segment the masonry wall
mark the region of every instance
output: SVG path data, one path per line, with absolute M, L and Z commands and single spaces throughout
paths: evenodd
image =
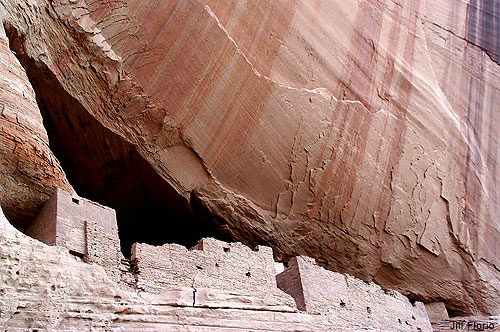
M 401 330 L 389 324 L 377 329 L 367 326 L 362 329 L 354 327 L 341 316 L 312 315 L 307 313 L 270 305 L 265 301 L 257 301 L 253 298 L 236 295 L 228 291 L 186 288 L 170 288 L 161 294 L 138 293 L 136 289 L 124 290 L 119 288 L 116 283 L 112 282 L 100 267 L 84 263 L 60 247 L 48 246 L 17 231 L 5 218 L 0 207 L 0 270 L 2 274 L 0 281 L 0 331 L 50 331 L 57 332 L 80 331 L 106 332 L 113 331 L 142 332 L 175 331 L 218 332 L 237 332 L 260 331 L 293 332 L 301 331 L 328 332 L 336 331 L 349 332 L 371 331 L 384 332 L 400 332 Z M 420 332 L 433 332 L 429 329 Z
M 108 233 L 98 223 L 90 221 L 85 221 L 85 248 L 86 255 L 84 256 L 84 260 L 89 263 L 94 263 L 103 267 L 111 279 L 116 282 L 120 281 L 122 278 L 122 272 L 121 261 L 123 257 L 120 250 L 120 242 L 118 237 Z
M 119 280 L 119 265 L 122 258 L 115 211 L 109 208 L 58 189 L 46 203 L 37 217 L 26 231 L 28 235 L 50 245 L 56 245 L 67 248 L 71 253 L 81 257 L 87 262 L 101 265 L 115 282 Z
M 137 274 L 137 287 L 142 290 L 159 293 L 166 288 L 176 286 L 185 287 L 222 289 L 242 295 L 249 295 L 291 306 L 296 306 L 292 297 L 278 289 L 276 283 L 274 262 L 272 248 L 260 246 L 255 251 L 240 243 L 228 243 L 209 238 L 202 240 L 194 247 L 189 250 L 182 246 L 175 244 L 167 244 L 157 247 L 145 244 L 135 244 L 132 248 L 132 260 L 135 265 Z
M 255 251 L 240 243 L 228 243 L 210 238 L 201 240 L 197 245 L 189 250 L 178 244 L 166 244 L 158 247 L 145 244 L 134 244 L 132 248 L 131 268 L 124 270 L 114 210 L 74 196 L 59 190 L 46 205 L 31 229 L 34 237 L 44 237 L 46 241 L 66 248 L 74 254 L 79 252 L 85 261 L 103 267 L 108 277 L 121 287 L 125 285 L 128 290 L 145 292 L 142 297 L 150 297 L 155 301 L 168 295 L 172 297 L 172 305 L 178 306 L 180 299 L 183 306 L 206 308 L 227 308 L 273 312 L 294 313 L 298 309 L 309 316 L 300 317 L 324 317 L 324 322 L 337 322 L 350 327 L 353 331 L 362 330 L 385 331 L 431 331 L 431 326 L 423 303 L 413 305 L 400 293 L 393 291 L 385 291 L 373 283 L 366 283 L 351 276 L 328 271 L 316 265 L 314 259 L 306 257 L 297 257 L 291 260 L 285 270 L 277 275 L 271 247 L 258 246 Z
M 56 236 L 57 204 L 58 196 L 56 192 L 44 205 L 41 211 L 32 223 L 26 228 L 25 233 L 31 237 L 39 240 L 49 245 L 56 245 Z
M 104 232 L 113 238 L 118 239 L 118 233 L 115 210 L 82 198 L 73 196 L 65 191 L 59 190 L 56 192 L 57 198 L 57 219 L 56 244 L 64 246 L 73 251 L 85 255 L 86 253 L 86 245 L 85 232 L 86 222 L 90 222 L 99 225 Z
M 364 282 L 354 277 L 326 270 L 316 265 L 313 258 L 299 256 L 290 261 L 287 269 L 277 276 L 278 286 L 293 295 L 299 304 L 303 300 L 303 307 L 307 313 L 331 316 L 342 316 L 353 327 L 371 327 L 375 330 L 384 326 L 392 326 L 401 331 L 422 331 L 431 329 L 424 305 L 418 301 L 414 307 L 405 296 L 395 291 L 384 291 L 377 284 Z
M 293 297 L 299 310 L 306 311 L 306 302 L 304 296 L 304 290 L 302 286 L 301 276 L 299 269 L 297 265 L 297 260 L 293 260 L 289 262 L 289 267 L 282 272 L 276 276 L 277 284 L 278 288 L 282 290 Z

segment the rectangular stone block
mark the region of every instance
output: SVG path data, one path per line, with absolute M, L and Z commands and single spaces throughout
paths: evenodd
M 431 303 L 425 304 L 425 308 L 431 322 L 439 321 L 444 320 L 448 320 L 449 316 L 444 303 L 442 302 L 433 302 L 435 303 Z
M 83 255 L 86 255 L 85 228 L 85 222 L 90 222 L 98 224 L 104 232 L 114 238 L 118 239 L 118 232 L 115 212 L 113 209 L 106 207 L 85 199 L 74 196 L 62 190 L 57 190 L 57 200 L 56 245 L 65 246 L 70 250 Z
M 25 229 L 25 233 L 29 236 L 36 239 L 49 245 L 56 245 L 56 236 L 57 232 L 56 228 L 57 224 L 57 205 L 58 197 L 56 192 L 44 205 L 41 211 L 32 223 Z

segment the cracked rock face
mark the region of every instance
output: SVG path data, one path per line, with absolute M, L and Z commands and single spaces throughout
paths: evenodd
M 59 187 L 71 191 L 71 188 L 61 167 L 49 147 L 47 134 L 42 122 L 42 118 L 35 99 L 35 94 L 25 73 L 23 68 L 9 48 L 8 40 L 2 26 L 0 32 L 0 158 L 1 163 L 0 172 L 0 204 L 13 222 L 23 221 L 27 218 L 34 218 L 45 202 L 52 194 L 55 188 Z
M 61 85 L 95 120 L 130 144 L 185 199 L 195 198 L 214 216 L 235 241 L 272 245 L 278 257 L 285 260 L 298 254 L 312 256 L 325 267 L 371 280 L 425 302 L 444 301 L 452 312 L 499 314 L 500 264 L 498 256 L 499 218 L 498 140 L 499 136 L 499 8 L 493 0 L 471 1 L 412 0 L 408 1 L 235 0 L 95 1 L 82 0 L 28 1 L 6 0 L 0 4 L 2 22 L 18 36 L 18 56 L 50 71 Z M 21 112 L 42 132 L 32 93 L 23 102 L 32 104 Z M 56 161 L 47 168 L 51 185 L 68 186 Z M 4 149 L 2 172 L 15 164 L 11 150 Z M 19 63 L 6 51 L 8 66 L 19 69 Z M 6 198 L 23 194 L 2 190 L 2 207 Z M 34 175 L 27 177 L 38 186 L 45 183 Z M 18 179 L 23 173 L 15 168 L 12 175 Z M 51 155 L 42 134 L 42 147 Z M 37 132 L 27 135 L 31 141 Z

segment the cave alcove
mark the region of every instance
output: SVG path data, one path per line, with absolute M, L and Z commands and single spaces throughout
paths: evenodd
M 134 146 L 105 127 L 90 114 L 77 99 L 70 95 L 61 85 L 53 73 L 45 66 L 28 57 L 23 47 L 23 39 L 13 27 L 5 26 L 11 49 L 22 64 L 35 91 L 38 104 L 49 139 L 50 148 L 59 161 L 75 191 L 81 196 L 116 210 L 121 248 L 125 257 L 129 257 L 131 245 L 136 242 L 160 245 L 167 243 L 175 243 L 190 247 L 194 245 L 203 237 L 214 237 L 221 240 L 230 241 L 217 225 L 216 219 L 192 196 L 189 200 L 177 193 L 175 189 L 155 171 L 151 165 L 141 155 Z

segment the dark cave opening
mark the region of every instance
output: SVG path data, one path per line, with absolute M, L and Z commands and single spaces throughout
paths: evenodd
M 450 306 L 446 305 L 445 305 L 449 318 L 453 318 L 460 317 L 469 316 L 473 313 L 467 313 L 462 310 L 455 310 L 454 308 L 450 308 Z
M 126 257 L 130 256 L 131 245 L 136 242 L 160 245 L 167 243 L 175 243 L 190 247 L 194 245 L 203 237 L 213 237 L 226 241 L 230 240 L 217 226 L 215 220 L 193 195 L 189 201 L 176 192 L 153 168 L 140 154 L 133 145 L 108 129 L 90 115 L 79 101 L 66 92 L 52 72 L 42 64 L 36 62 L 25 54 L 23 46 L 23 39 L 13 27 L 5 26 L 11 48 L 25 69 L 28 77 L 36 93 L 38 103 L 49 139 L 51 149 L 58 159 L 74 189 L 81 196 L 112 208 L 116 210 L 122 252 Z

